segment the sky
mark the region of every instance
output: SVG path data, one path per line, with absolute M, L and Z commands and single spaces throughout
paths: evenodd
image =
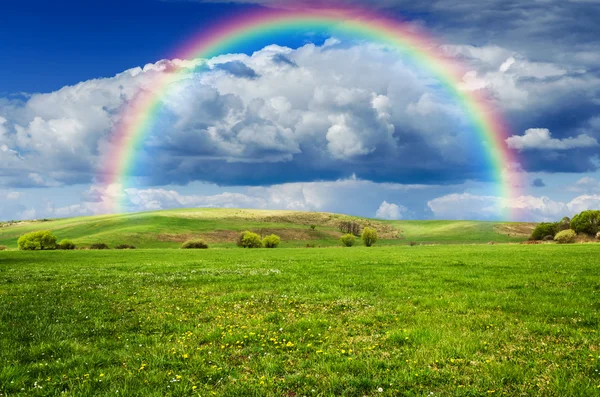
M 238 0 L 129 0 L 96 2 L 23 0 L 2 5 L 0 51 L 0 220 L 34 219 L 100 214 L 113 211 L 118 200 L 120 211 L 142 211 L 184 207 L 233 207 L 338 212 L 384 219 L 505 219 L 508 212 L 518 221 L 552 221 L 600 205 L 600 0 L 481 0 L 477 2 L 461 0 L 376 0 L 366 3 L 354 0 Z M 183 64 L 175 58 L 183 44 L 233 17 L 266 9 L 317 10 L 325 6 L 349 9 L 363 8 L 401 21 L 435 38 L 435 50 L 459 62 L 465 71 L 460 90 L 485 92 L 488 105 L 504 119 L 510 132 L 501 144 L 518 162 L 504 165 L 517 173 L 513 197 L 503 196 L 483 145 L 463 107 L 446 90 L 435 75 L 398 50 L 379 43 L 322 31 L 300 31 L 266 37 L 227 49 L 227 53 L 186 64 L 189 72 L 172 84 L 160 100 L 160 106 L 136 154 L 130 177 L 120 185 L 103 184 L 103 164 L 110 158 L 116 125 L 127 116 L 128 105 L 141 93 L 152 89 L 152 82 Z

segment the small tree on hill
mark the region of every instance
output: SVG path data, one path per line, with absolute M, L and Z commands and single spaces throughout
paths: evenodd
M 262 243 L 261 238 L 258 234 L 248 231 L 246 231 L 241 233 L 236 244 L 240 247 L 247 248 L 263 248 L 263 241 Z
M 582 233 L 586 234 L 590 236 L 594 236 L 598 233 L 600 225 L 600 210 L 588 210 L 574 216 L 571 222 L 571 228 L 577 233 Z
M 375 244 L 378 238 L 376 230 L 372 228 L 368 227 L 366 227 L 363 231 L 361 235 L 361 238 L 365 246 L 370 247 L 374 244 Z
M 564 230 L 568 230 L 572 227 L 570 226 L 571 222 L 571 219 L 568 217 L 563 217 L 561 221 L 557 222 L 556 227 L 557 233 Z
M 361 232 L 361 228 L 360 224 L 357 223 L 352 221 L 342 221 L 341 223 L 340 221 L 339 229 L 342 233 L 351 234 L 356 235 L 354 236 L 359 236 Z
M 340 239 L 342 243 L 345 247 L 351 247 L 355 244 L 356 238 L 353 234 L 344 234 Z
M 49 231 L 38 231 L 25 234 L 18 239 L 18 246 L 20 250 L 52 250 L 56 249 L 56 242 L 57 238 Z
M 548 223 L 544 222 L 537 225 L 533 231 L 531 235 L 531 240 L 543 240 L 546 236 L 550 236 L 554 237 L 557 232 L 557 223 Z
M 265 237 L 262 241 L 263 244 L 265 248 L 275 248 L 279 245 L 281 240 L 280 237 L 274 234 Z

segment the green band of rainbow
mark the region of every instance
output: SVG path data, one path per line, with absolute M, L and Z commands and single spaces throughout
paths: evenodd
M 510 171 L 516 162 L 505 143 L 508 131 L 502 117 L 491 105 L 484 91 L 469 91 L 461 88 L 465 71 L 456 61 L 445 54 L 435 42 L 421 31 L 415 30 L 412 25 L 365 12 L 344 10 L 320 10 L 316 12 L 280 11 L 262 10 L 257 12 L 234 17 L 212 29 L 206 30 L 188 42 L 173 58 L 184 59 L 208 58 L 225 53 L 236 45 L 267 37 L 276 37 L 284 32 L 315 30 L 333 30 L 391 46 L 398 49 L 420 67 L 432 74 L 464 109 L 480 139 L 486 148 L 493 175 L 498 184 L 498 196 L 508 199 L 516 197 L 517 173 Z M 136 161 L 136 155 L 160 108 L 161 100 L 173 82 L 181 79 L 180 74 L 190 73 L 189 69 L 183 68 L 172 73 L 159 73 L 148 89 L 135 97 L 128 106 L 112 136 L 112 152 L 106 157 L 101 176 L 106 185 L 124 184 Z M 120 212 L 119 203 L 117 198 L 109 210 L 113 212 Z M 504 216 L 509 219 L 512 215 L 507 211 Z

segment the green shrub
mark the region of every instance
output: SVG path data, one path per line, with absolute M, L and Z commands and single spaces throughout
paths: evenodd
M 378 238 L 378 236 L 376 230 L 372 228 L 368 227 L 366 227 L 363 231 L 361 235 L 361 238 L 363 242 L 366 247 L 370 247 L 374 244 L 375 244 Z
M 7 247 L 3 245 L 0 245 L 0 251 L 8 250 L 7 249 Z
M 264 238 L 263 238 L 262 242 L 265 248 L 275 248 L 279 245 L 281 240 L 280 237 L 274 234 L 269 235 Z
M 115 249 L 135 249 L 136 247 L 132 245 L 124 244 L 120 244 L 115 247 Z
M 104 243 L 95 243 L 90 245 L 89 249 L 94 250 L 102 250 L 109 249 L 108 245 Z
M 600 220 L 600 210 L 588 210 L 574 216 L 571 222 L 571 229 L 577 233 L 581 233 L 586 234 L 590 236 L 595 236 L 599 232 Z
M 542 240 L 545 236 L 550 236 L 554 237 L 558 231 L 558 223 L 548 223 L 544 222 L 537 225 L 533 231 L 530 238 L 532 240 Z
M 574 243 L 576 238 L 577 234 L 574 230 L 570 229 L 569 230 L 565 230 L 558 233 L 555 235 L 554 239 L 557 243 L 562 244 Z
M 56 248 L 60 250 L 73 250 L 77 247 L 76 246 L 72 241 L 67 239 L 63 239 L 57 246 Z
M 313 231 L 316 229 L 316 225 L 315 224 L 311 224 L 310 227 Z
M 259 235 L 250 231 L 246 231 L 241 233 L 236 244 L 240 247 L 247 248 L 263 248 L 263 243 Z
M 56 247 L 56 237 L 49 231 L 38 231 L 25 234 L 18 239 L 18 246 L 20 250 L 54 250 Z
M 352 234 L 349 233 L 349 234 L 342 235 L 340 239 L 342 243 L 345 247 L 351 247 L 355 245 L 356 237 Z
M 181 249 L 209 249 L 208 245 L 204 240 L 200 239 L 195 239 L 193 240 L 189 240 L 183 243 L 181 247 Z

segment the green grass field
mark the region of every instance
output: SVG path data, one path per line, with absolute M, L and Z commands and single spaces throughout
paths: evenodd
M 600 395 L 600 313 L 600 244 L 565 245 L 458 245 L 255 250 L 221 249 L 194 251 L 172 250 L 16 252 L 0 252 L 0 395 L 244 396 L 480 396 L 484 395 L 575 396 Z
M 343 220 L 354 220 L 362 225 L 375 227 L 380 235 L 379 245 L 402 245 L 411 243 L 458 243 L 519 242 L 525 240 L 533 228 L 532 224 L 517 223 L 461 221 L 381 221 L 328 213 L 227 209 L 180 209 L 166 211 L 50 220 L 43 222 L 27 222 L 0 227 L 0 244 L 16 249 L 18 236 L 31 231 L 46 229 L 54 232 L 59 239 L 68 238 L 80 246 L 101 242 L 113 247 L 119 244 L 131 244 L 139 248 L 177 248 L 185 241 L 192 238 L 203 238 L 213 247 L 233 247 L 240 231 L 249 230 L 266 234 L 274 233 L 282 236 L 282 247 L 300 247 L 308 244 L 318 246 L 340 246 L 338 224 Z M 310 225 L 316 225 L 316 230 L 311 230 Z

